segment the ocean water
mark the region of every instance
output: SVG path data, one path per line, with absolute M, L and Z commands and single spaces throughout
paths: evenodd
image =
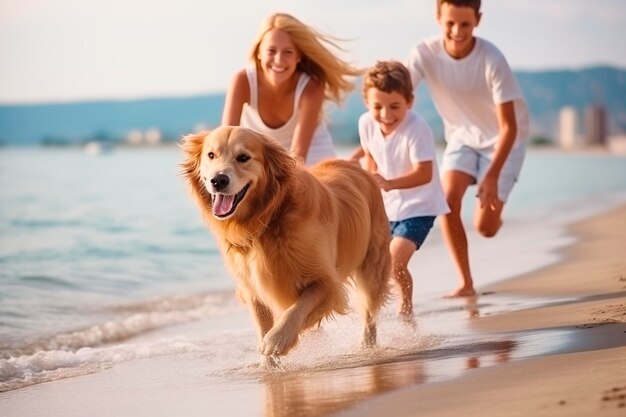
M 233 296 L 233 285 L 209 230 L 205 227 L 178 171 L 182 153 L 176 146 L 148 148 L 118 148 L 102 154 L 90 155 L 77 148 L 0 148 L 0 391 L 91 372 L 119 362 L 199 351 L 210 357 L 221 355 L 219 365 L 239 369 L 256 357 L 255 338 L 245 310 Z M 599 153 L 566 153 L 531 150 L 505 213 L 506 224 L 496 241 L 478 239 L 470 232 L 474 271 L 479 286 L 535 269 L 558 259 L 555 249 L 572 241 L 563 232 L 565 224 L 617 206 L 626 201 L 626 158 Z M 454 273 L 436 226 L 426 244 L 412 260 L 418 317 L 442 313 L 433 301 L 456 285 Z M 171 331 L 201 321 L 211 324 L 210 330 L 237 342 L 243 353 L 235 353 L 224 344 L 216 347 L 201 339 L 190 341 Z M 429 333 L 411 345 L 411 349 L 430 346 L 436 339 L 437 325 L 426 320 L 421 330 Z M 343 332 L 352 331 L 354 316 L 329 327 L 340 326 Z M 310 363 L 324 367 L 328 352 L 324 352 Z M 473 200 L 468 194 L 464 215 L 469 221 Z M 400 331 L 382 336 L 397 345 Z M 130 342 L 151 340 L 140 348 Z M 348 364 L 355 367 L 363 358 L 353 359 Z M 506 254 L 516 250 L 514 260 Z M 312 358 L 310 349 L 303 357 Z

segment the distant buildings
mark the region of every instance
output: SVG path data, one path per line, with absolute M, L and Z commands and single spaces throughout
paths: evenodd
M 584 110 L 584 116 L 582 130 L 579 121 L 579 115 L 576 109 L 572 107 L 563 107 L 560 112 L 559 117 L 559 137 L 558 141 L 560 146 L 565 149 L 572 149 L 590 146 L 605 146 L 607 143 L 607 127 L 606 112 L 604 106 L 598 104 L 587 106 Z
M 626 134 L 617 134 L 619 135 L 614 135 L 608 138 L 607 141 L 609 151 L 614 154 L 626 155 Z
M 163 139 L 162 135 L 160 130 L 155 128 L 149 128 L 144 134 L 144 141 L 149 145 L 156 145 L 161 143 Z
M 565 149 L 572 149 L 579 146 L 578 123 L 578 116 L 575 108 L 569 106 L 561 108 L 559 115 L 559 128 L 558 141 L 560 146 Z
M 584 113 L 585 145 L 605 145 L 607 132 L 606 125 L 606 112 L 604 106 L 600 105 L 591 105 L 586 108 Z
M 157 145 L 163 143 L 163 136 L 160 130 L 155 128 L 149 128 L 145 132 L 138 129 L 131 130 L 126 136 L 126 140 L 127 144 L 134 146 L 153 145 Z

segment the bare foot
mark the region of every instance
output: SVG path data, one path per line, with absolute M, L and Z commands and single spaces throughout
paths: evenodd
M 416 329 L 416 325 L 415 318 L 413 313 L 413 309 L 412 305 L 407 305 L 409 306 L 404 306 L 398 310 L 397 314 L 401 321 L 406 325 L 413 329 Z
M 450 298 L 467 297 L 473 296 L 477 295 L 473 287 L 467 287 L 463 286 L 458 288 L 451 292 L 445 295 L 444 294 L 444 298 Z

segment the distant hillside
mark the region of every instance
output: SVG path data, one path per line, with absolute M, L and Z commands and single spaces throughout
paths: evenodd
M 214 127 L 220 122 L 224 94 L 213 94 L 190 97 L 150 99 L 127 101 L 106 101 L 29 105 L 0 105 L 0 143 L 11 144 L 39 144 L 45 142 L 79 142 L 89 140 L 120 140 L 133 130 L 159 129 L 166 140 L 177 140 L 183 135 L 192 131 L 198 126 Z M 572 106 L 582 112 L 588 104 L 603 103 L 607 109 L 610 133 L 626 132 L 626 70 L 609 67 L 595 67 L 581 70 L 537 71 L 517 71 L 516 75 L 529 104 L 533 136 L 557 137 L 558 114 L 562 106 Z M 341 108 L 329 108 L 329 122 L 332 133 L 338 142 L 355 142 L 357 138 L 357 119 L 364 109 L 359 88 L 356 89 Z M 423 84 L 418 90 L 415 107 L 429 122 L 437 138 L 442 138 L 442 125 Z
M 565 106 L 574 107 L 579 112 L 581 119 L 586 105 L 601 103 L 607 108 L 608 133 L 626 132 L 626 70 L 609 67 L 593 67 L 588 69 L 576 70 L 533 71 L 516 71 L 515 73 L 521 88 L 528 103 L 531 121 L 531 133 L 533 137 L 541 136 L 556 139 L 558 132 L 558 119 L 561 108 Z M 333 116 L 334 128 L 338 133 L 337 138 L 352 138 L 357 136 L 355 121 L 365 109 L 359 92 L 351 95 L 341 112 Z M 442 122 L 435 109 L 424 83 L 417 90 L 415 109 L 426 118 L 438 139 L 443 139 L 443 127 Z
M 0 142 L 16 144 L 34 144 L 46 141 L 63 141 L 76 142 L 94 139 L 105 140 L 117 140 L 123 138 L 132 130 L 138 129 L 143 131 L 153 128 L 159 129 L 166 138 L 177 140 L 182 134 L 191 132 L 197 124 L 215 125 L 219 122 L 223 103 L 223 94 L 180 98 L 149 99 L 129 101 L 106 101 L 32 105 L 0 106 Z

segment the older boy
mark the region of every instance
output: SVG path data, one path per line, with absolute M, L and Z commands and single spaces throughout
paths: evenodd
M 399 315 L 409 322 L 413 321 L 412 289 L 413 285 L 412 277 L 408 269 L 408 263 L 413 254 L 422 245 L 434 223 L 435 217 L 449 211 L 446 203 L 437 168 L 434 139 L 430 128 L 420 115 L 410 110 L 413 103 L 413 90 L 409 73 L 404 65 L 395 61 L 380 61 L 366 73 L 363 83 L 363 95 L 368 112 L 359 118 L 359 135 L 365 159 L 365 166 L 374 176 L 381 188 L 386 211 L 389 219 L 392 238 L 390 245 L 392 260 L 392 278 L 400 291 Z
M 415 88 L 423 79 L 427 85 L 436 107 L 443 120 L 447 144 L 442 163 L 442 180 L 450 211 L 442 220 L 442 231 L 460 277 L 460 285 L 448 297 L 471 296 L 475 294 L 468 256 L 468 243 L 461 217 L 461 204 L 464 195 L 470 185 L 477 184 L 477 203 L 474 223 L 479 233 L 486 237 L 494 237 L 502 224 L 501 216 L 504 205 L 519 174 L 524 159 L 528 130 L 528 111 L 523 95 L 505 58 L 493 44 L 472 34 L 481 19 L 481 0 L 437 0 L 437 19 L 442 31 L 441 37 L 424 40 L 411 50 L 407 63 Z

